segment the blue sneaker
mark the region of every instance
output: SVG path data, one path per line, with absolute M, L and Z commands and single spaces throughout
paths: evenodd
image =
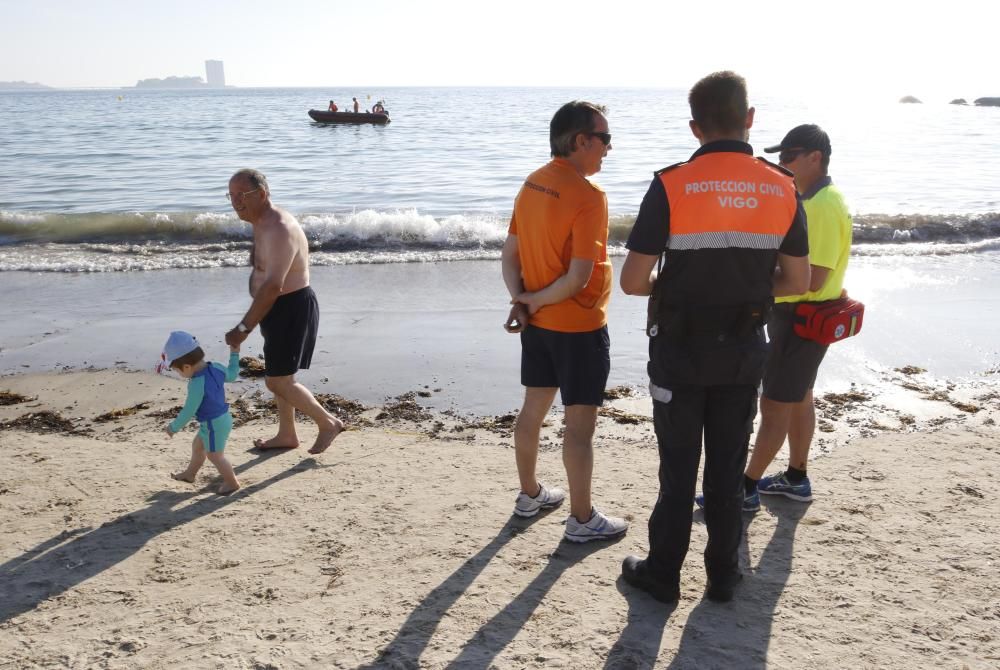
M 742 508 L 742 512 L 756 512 L 760 510 L 760 499 L 758 490 L 755 489 L 751 494 L 745 495 Z
M 753 513 L 759 511 L 760 507 L 760 500 L 758 492 L 754 491 L 753 493 L 745 496 L 743 502 L 742 511 Z M 695 503 L 700 509 L 704 509 L 705 501 L 704 494 L 697 494 L 694 499 Z
M 813 500 L 810 480 L 806 476 L 799 484 L 793 484 L 788 480 L 785 472 L 777 474 L 763 477 L 758 484 L 758 489 L 759 493 L 767 495 L 782 495 L 790 499 L 801 502 L 809 502 Z

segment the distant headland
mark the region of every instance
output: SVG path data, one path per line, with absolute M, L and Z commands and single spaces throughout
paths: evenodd
M 40 83 L 21 81 L 0 81 L 0 90 L 51 90 L 52 87 L 47 86 Z
M 171 89 L 205 88 L 209 85 L 199 76 L 170 76 L 162 79 L 158 78 L 141 79 L 136 83 L 135 88 L 173 88 Z
M 207 81 L 199 76 L 170 76 L 164 79 L 154 78 L 139 80 L 134 88 L 162 88 L 181 89 L 204 88 L 226 88 L 223 62 L 218 60 L 206 60 L 205 64 Z

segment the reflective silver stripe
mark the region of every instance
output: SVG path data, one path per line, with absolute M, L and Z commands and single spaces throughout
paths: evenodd
M 673 250 L 693 250 L 705 248 L 719 249 L 726 248 L 767 249 L 777 249 L 781 246 L 784 236 L 772 234 L 731 231 L 723 231 L 721 232 L 711 232 L 680 234 L 671 234 L 668 243 L 668 247 Z
M 670 402 L 672 398 L 672 391 L 666 388 L 660 387 L 651 382 L 649 386 L 650 394 L 653 399 L 665 404 Z

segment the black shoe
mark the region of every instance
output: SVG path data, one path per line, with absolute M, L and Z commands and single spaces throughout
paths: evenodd
M 743 574 L 738 572 L 726 578 L 713 580 L 709 577 L 707 584 L 705 595 L 710 601 L 722 603 L 731 601 L 733 599 L 736 586 L 743 580 Z
M 676 603 L 679 599 L 680 593 L 679 584 L 664 582 L 653 577 L 649 573 L 645 560 L 633 555 L 625 557 L 622 566 L 622 576 L 627 583 L 646 592 L 659 601 L 666 603 Z

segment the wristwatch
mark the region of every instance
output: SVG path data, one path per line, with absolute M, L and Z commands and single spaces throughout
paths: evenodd
M 246 334 L 248 333 L 252 330 L 249 328 L 241 321 L 236 327 L 236 331 L 237 330 L 241 333 Z

